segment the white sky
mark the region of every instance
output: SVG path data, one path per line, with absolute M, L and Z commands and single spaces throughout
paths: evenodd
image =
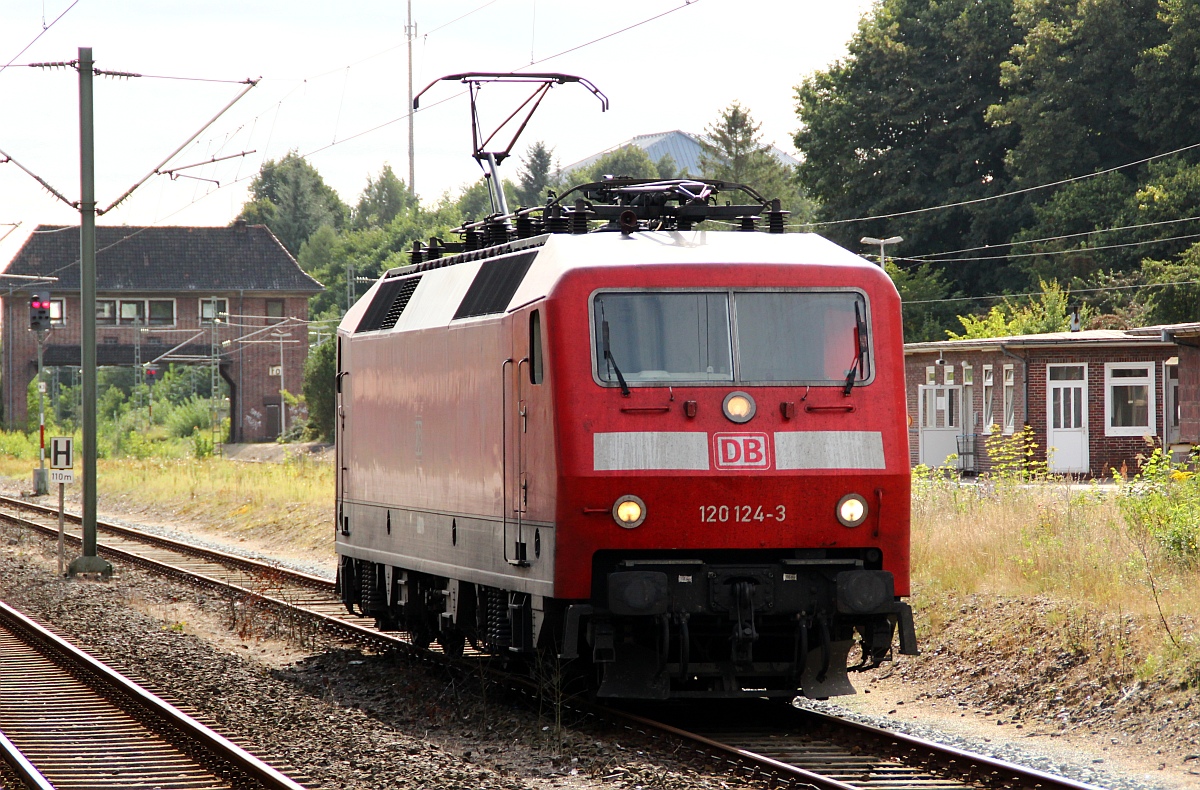
M 74 60 L 79 46 L 92 46 L 97 67 L 114 71 L 237 80 L 262 76 L 264 80 L 165 167 L 185 165 L 253 149 L 251 156 L 183 171 L 221 183 L 156 175 L 122 205 L 99 219 L 100 224 L 226 225 L 246 200 L 246 186 L 263 161 L 296 149 L 303 155 L 394 120 L 390 125 L 312 154 L 310 161 L 349 205 L 385 162 L 407 181 L 405 4 L 403 0 L 283 1 L 80 0 L 23 54 L 17 54 L 70 5 L 73 0 L 3 0 L 0 4 L 0 65 L 15 63 L 0 73 L 0 149 L 74 201 L 79 197 L 78 77 L 74 69 L 33 69 L 20 64 Z M 761 122 L 764 138 L 791 152 L 795 127 L 793 88 L 806 75 L 840 58 L 870 0 L 692 0 L 690 5 L 651 22 L 531 68 L 585 76 L 610 98 L 611 108 L 602 115 L 598 100 L 577 84 L 553 88 L 513 151 L 520 155 L 534 140 L 546 140 L 564 165 L 640 134 L 678 129 L 699 133 L 736 99 Z M 414 46 L 414 91 L 446 73 L 513 70 L 684 4 L 684 0 L 610 0 L 600 3 L 524 0 L 412 0 L 418 38 Z M 104 207 L 146 174 L 238 94 L 238 85 L 151 79 L 95 78 L 97 202 Z M 464 95 L 430 106 L 463 90 L 458 83 L 440 83 L 425 96 L 415 121 L 417 191 L 427 203 L 480 177 L 470 154 L 469 103 Z M 23 223 L 0 246 L 1 266 L 38 223 L 78 224 L 78 213 L 51 196 L 13 163 L 0 164 L 0 223 Z M 523 99 L 506 87 L 483 91 L 483 119 L 501 120 Z M 514 157 L 501 168 L 511 178 L 520 164 Z

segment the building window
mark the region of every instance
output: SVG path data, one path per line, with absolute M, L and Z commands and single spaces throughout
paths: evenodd
M 145 300 L 118 300 L 118 325 L 145 325 Z
M 955 382 L 955 373 L 953 365 L 947 365 L 944 369 L 944 384 L 949 385 L 953 385 Z
M 150 299 L 148 303 L 149 324 L 153 326 L 171 326 L 175 324 L 175 301 L 172 299 Z
M 993 373 L 993 369 L 991 365 L 984 365 L 982 370 L 983 382 L 983 396 L 982 411 L 983 431 L 986 435 L 992 433 L 994 421 L 993 410 L 993 392 L 994 386 Z
M 227 302 L 225 299 L 218 299 L 209 298 L 199 300 L 199 315 L 201 324 L 212 324 L 215 320 L 219 320 L 228 313 Z
M 936 368 L 932 366 L 926 366 L 926 385 L 932 385 L 936 384 Z
M 268 299 L 265 303 L 266 314 L 269 324 L 278 323 L 284 319 L 284 300 Z
M 1003 434 L 1012 434 L 1015 430 L 1015 374 L 1013 365 L 1003 365 L 1003 403 L 1004 413 Z
M 102 326 L 111 326 L 116 325 L 116 304 L 115 300 L 96 300 L 96 324 Z
M 963 378 L 963 385 L 974 385 L 973 371 L 973 367 L 970 365 L 964 364 L 962 368 Z
M 1148 363 L 1105 363 L 1105 414 L 1106 436 L 1134 436 L 1153 435 L 1156 429 L 1154 390 L 1154 364 Z
M 52 327 L 60 327 L 65 325 L 65 302 L 61 299 L 52 299 L 50 305 L 50 318 Z

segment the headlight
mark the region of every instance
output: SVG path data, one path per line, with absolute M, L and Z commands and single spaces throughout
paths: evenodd
M 846 527 L 856 527 L 863 523 L 868 513 L 867 502 L 860 494 L 848 494 L 841 499 L 837 506 L 836 514 L 839 522 Z
M 754 416 L 756 409 L 754 400 L 748 393 L 737 391 L 728 394 L 723 401 L 723 411 L 726 417 L 736 423 L 746 423 Z
M 612 510 L 613 516 L 618 525 L 624 528 L 630 529 L 640 526 L 645 519 L 646 511 L 644 502 L 635 495 L 624 495 L 615 502 Z

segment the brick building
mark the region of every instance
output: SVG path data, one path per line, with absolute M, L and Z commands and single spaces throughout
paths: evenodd
M 294 259 L 266 227 L 239 222 L 227 227 L 96 227 L 97 271 L 97 363 L 101 366 L 165 365 L 170 364 L 216 365 L 230 392 L 230 442 L 273 440 L 280 431 L 280 388 L 299 393 L 308 349 L 308 298 L 323 287 L 302 271 Z M 39 226 L 11 260 L 4 273 L 58 278 L 43 285 L 12 280 L 0 300 L 3 340 L 3 407 L 6 426 L 24 425 L 27 414 L 26 391 L 37 370 L 37 343 L 29 324 L 29 295 L 37 289 L 51 292 L 52 326 L 44 351 L 45 367 L 80 366 L 81 350 L 79 235 L 77 226 Z
M 1113 469 L 1137 470 L 1139 455 L 1145 455 L 1153 444 L 1172 449 L 1178 457 L 1200 443 L 1200 323 L 1126 330 L 1101 330 L 907 344 L 905 348 L 911 462 L 940 467 L 952 453 L 959 455 L 958 467 L 968 472 L 986 471 L 990 466 L 985 443 L 990 433 L 1011 434 L 1029 425 L 1039 448 L 1039 460 L 1047 460 L 1050 471 L 1097 477 L 1109 477 Z

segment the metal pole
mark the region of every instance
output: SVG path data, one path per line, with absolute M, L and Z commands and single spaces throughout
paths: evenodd
M 39 468 L 36 476 L 35 487 L 35 495 L 44 495 L 48 493 L 47 475 L 45 465 L 45 423 L 43 361 L 45 333 L 41 330 L 37 330 L 38 368 L 37 376 L 39 401 Z
M 113 566 L 97 556 L 96 507 L 97 399 L 96 334 L 96 291 L 94 157 L 92 83 L 93 73 L 92 48 L 79 47 L 80 163 L 81 172 L 80 233 L 82 335 L 81 339 L 82 385 L 82 433 L 83 455 L 82 502 L 82 555 L 71 562 L 68 573 L 73 576 L 78 573 L 100 573 L 111 576 Z
M 286 404 L 284 392 L 285 388 L 284 369 L 284 339 L 287 335 L 279 334 L 280 348 L 280 411 L 281 433 L 281 440 L 286 434 Z
M 415 30 L 412 20 L 412 0 L 407 1 L 407 19 L 406 34 L 408 50 L 408 105 L 409 110 L 408 121 L 408 144 L 409 178 L 408 186 L 411 193 L 415 196 L 415 154 L 414 131 L 413 86 L 413 39 L 415 35 Z
M 65 483 L 59 483 L 58 522 L 58 570 L 59 576 L 64 576 L 64 495 Z

